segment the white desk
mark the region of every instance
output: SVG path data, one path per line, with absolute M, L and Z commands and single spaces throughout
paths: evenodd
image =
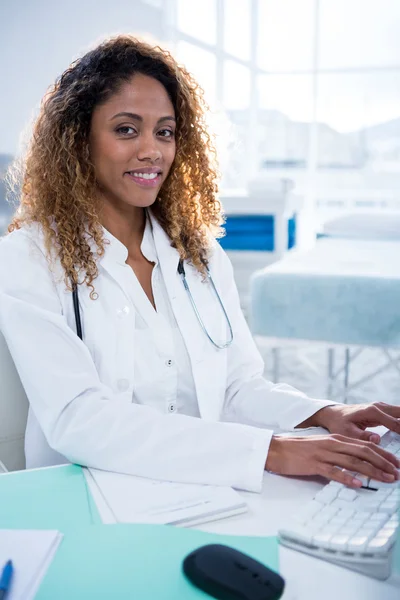
M 281 546 L 280 551 L 280 571 L 287 583 L 282 600 L 400 600 L 400 589 L 389 582 L 382 582 Z M 243 535 L 266 536 L 276 535 L 278 530 L 295 510 L 297 504 L 303 504 L 312 498 L 325 482 L 316 478 L 291 478 L 265 473 L 262 494 L 240 492 L 248 503 L 249 511 L 245 514 L 199 525 L 198 529 L 209 532 L 233 535 Z M 106 523 L 109 516 L 109 510 L 89 478 L 88 483 L 97 502 L 101 515 Z
M 389 582 L 381 582 L 354 572 L 281 546 L 280 551 L 280 572 L 286 580 L 286 589 L 282 600 L 400 600 L 400 589 Z M 318 479 L 300 479 L 283 477 L 265 473 L 263 490 L 262 494 L 243 493 L 250 508 L 247 514 L 202 525 L 198 528 L 206 531 L 226 534 L 274 536 L 290 514 L 294 512 L 296 505 L 309 501 L 323 485 Z
M 400 600 L 400 582 L 396 585 L 390 580 L 383 582 L 287 548 L 280 546 L 279 552 L 280 560 L 280 572 L 287 582 L 282 600 Z M 295 513 L 297 506 L 303 505 L 314 497 L 317 491 L 327 484 L 325 479 L 315 477 L 301 478 L 279 476 L 265 472 L 262 493 L 241 492 L 249 507 L 249 511 L 241 515 L 199 525 L 198 529 L 214 533 L 233 535 L 275 536 L 290 515 Z M 88 483 L 105 523 L 110 516 L 110 511 L 92 480 L 88 477 Z M 324 428 L 310 428 L 291 432 L 287 435 L 314 435 L 328 433 Z M 369 428 L 382 436 L 388 430 L 384 427 Z M 115 522 L 111 512 L 111 522 Z

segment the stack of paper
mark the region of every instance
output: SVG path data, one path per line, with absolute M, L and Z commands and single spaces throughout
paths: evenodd
M 87 479 L 94 498 L 103 521 L 107 523 L 145 523 L 189 526 L 223 518 L 242 513 L 247 510 L 247 505 L 241 496 L 231 488 L 226 487 L 175 483 L 155 480 L 145 478 L 102 471 L 95 469 L 89 469 Z
M 46 572 L 55 554 L 62 537 L 58 531 L 48 530 L 13 530 L 1 529 L 0 534 L 0 569 L 8 560 L 12 560 L 14 569 L 10 588 L 6 600 L 29 600 L 33 599 Z

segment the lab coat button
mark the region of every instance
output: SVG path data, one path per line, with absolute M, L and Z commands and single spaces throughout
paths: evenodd
M 129 306 L 125 306 L 121 308 L 118 308 L 117 311 L 117 315 L 119 318 L 123 318 L 129 314 L 130 310 Z
M 173 360 L 171 359 L 169 359 L 165 361 L 166 366 L 171 367 L 173 364 Z
M 173 413 L 176 412 L 176 407 L 175 403 L 171 402 L 168 405 L 168 411 L 169 413 Z
M 123 392 L 128 390 L 129 386 L 129 380 L 125 379 L 119 379 L 117 383 L 118 389 L 119 391 Z

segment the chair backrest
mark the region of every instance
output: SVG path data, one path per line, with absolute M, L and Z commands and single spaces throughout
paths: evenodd
M 26 425 L 29 405 L 28 400 L 14 364 L 4 337 L 0 331 L 0 459 L 9 470 L 25 469 L 24 442 Z

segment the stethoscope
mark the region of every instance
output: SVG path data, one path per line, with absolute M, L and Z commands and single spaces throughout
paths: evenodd
M 189 297 L 190 301 L 199 323 L 203 331 L 211 343 L 218 349 L 226 349 L 233 343 L 233 333 L 231 324 L 222 301 L 213 281 L 211 274 L 207 265 L 205 265 L 208 279 L 218 300 L 220 306 L 223 312 L 224 316 L 229 328 L 230 335 L 230 339 L 223 344 L 217 344 L 212 338 L 208 332 L 200 315 L 186 279 L 185 271 L 183 261 L 181 258 L 178 265 L 178 272 L 181 277 L 184 287 Z M 82 329 L 78 296 L 78 290 L 76 285 L 75 285 L 72 292 L 73 298 L 73 303 L 76 325 L 77 336 L 83 341 Z

